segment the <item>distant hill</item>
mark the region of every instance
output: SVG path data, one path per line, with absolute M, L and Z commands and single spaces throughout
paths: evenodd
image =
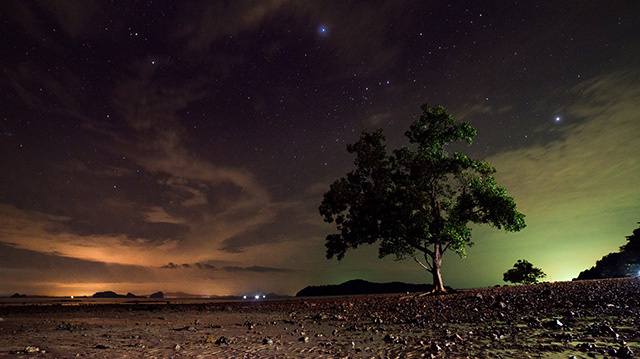
M 371 294 L 405 293 L 408 292 L 427 292 L 433 290 L 433 286 L 428 284 L 414 284 L 398 282 L 377 283 L 359 279 L 348 281 L 338 285 L 308 286 L 298 292 L 295 297 L 312 296 L 331 296 L 348 295 Z
M 131 293 L 128 293 L 125 295 L 118 294 L 112 291 L 105 291 L 103 292 L 98 292 L 96 293 L 91 297 L 96 298 L 147 298 L 144 296 L 137 296 Z
M 632 235 L 627 237 L 627 243 L 621 247 L 618 252 L 609 253 L 596 262 L 595 266 L 580 273 L 576 280 L 613 278 L 638 276 L 640 269 L 640 227 L 634 230 Z

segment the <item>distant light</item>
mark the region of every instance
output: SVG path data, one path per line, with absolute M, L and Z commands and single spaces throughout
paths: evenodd
M 73 295 L 69 297 L 72 299 L 75 297 Z
M 556 122 L 560 122 L 561 120 L 561 118 L 560 117 L 556 117 L 555 120 Z
M 262 295 L 263 300 L 265 298 L 267 297 L 264 295 Z
M 247 299 L 247 296 L 245 295 L 244 294 L 243 299 Z
M 260 299 L 260 295 L 255 295 L 255 297 L 253 297 L 257 300 Z

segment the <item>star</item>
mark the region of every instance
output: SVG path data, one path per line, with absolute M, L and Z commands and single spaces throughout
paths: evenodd
M 561 121 L 561 117 L 557 116 L 556 118 L 555 116 L 555 122 L 560 122 Z

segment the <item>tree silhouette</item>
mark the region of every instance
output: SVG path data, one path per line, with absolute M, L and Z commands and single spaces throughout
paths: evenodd
M 517 211 L 515 202 L 494 179 L 495 170 L 487 161 L 469 158 L 460 152 L 448 154 L 444 148 L 451 143 L 465 141 L 470 145 L 477 131 L 467 123 L 457 123 L 444 107 L 422 105 L 422 116 L 413 123 L 405 134 L 411 144 L 388 154 L 381 130 L 371 133 L 364 131 L 359 141 L 348 146 L 347 151 L 356 155 L 355 169 L 333 183 L 325 194 L 319 210 L 329 224 L 334 222 L 339 232 L 326 237 L 327 259 L 336 256 L 340 261 L 348 249 L 354 249 L 361 245 L 379 242 L 379 258 L 392 254 L 398 259 L 412 257 L 433 276 L 434 292 L 445 292 L 441 274 L 442 257 L 450 249 L 464 258 L 467 246 L 472 245 L 470 223 L 487 224 L 510 231 L 518 231 L 525 226 L 523 214 Z M 425 264 L 416 257 L 420 254 L 424 256 Z
M 640 275 L 640 227 L 634 230 L 632 235 L 626 237 L 628 242 L 620 247 L 619 252 L 609 253 L 596 262 L 596 265 L 580 273 L 577 280 L 590 279 L 613 278 L 636 276 Z
M 546 274 L 539 268 L 534 267 L 531 263 L 525 260 L 518 260 L 514 265 L 514 267 L 503 274 L 503 280 L 507 282 L 527 284 L 531 284 L 538 283 L 540 279 L 546 277 Z

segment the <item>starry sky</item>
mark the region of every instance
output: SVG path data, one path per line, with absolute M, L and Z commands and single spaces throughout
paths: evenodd
M 384 129 L 390 149 L 407 143 L 403 135 L 424 104 L 445 106 L 458 120 L 469 122 L 479 131 L 472 146 L 459 148 L 469 155 L 489 160 L 497 170 L 496 178 L 516 200 L 519 210 L 526 214 L 527 228 L 516 234 L 485 227 L 474 228 L 474 243 L 465 260 L 449 252 L 444 259 L 443 278 L 446 286 L 465 288 L 502 284 L 502 274 L 521 258 L 543 269 L 552 281 L 569 280 L 626 241 L 640 219 L 640 66 L 640 4 L 636 1 L 368 1 L 77 1 L 1 1 L 0 6 L 0 278 L 0 296 L 15 293 L 59 295 L 89 295 L 101 290 L 147 294 L 157 291 L 223 295 L 267 292 L 294 294 L 306 285 L 335 284 L 351 279 L 431 283 L 431 276 L 414 262 L 377 258 L 377 246 L 358 248 L 341 261 L 325 259 L 324 237 L 335 230 L 316 211 L 329 184 L 354 167 L 345 145 L 356 141 L 363 129 Z

